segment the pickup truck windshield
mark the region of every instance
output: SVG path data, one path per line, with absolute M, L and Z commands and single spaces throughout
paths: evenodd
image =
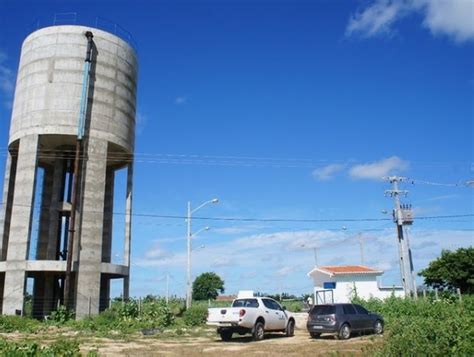
M 253 299 L 251 298 L 249 299 L 237 299 L 233 301 L 232 307 L 247 307 L 258 308 L 259 306 L 257 299 Z

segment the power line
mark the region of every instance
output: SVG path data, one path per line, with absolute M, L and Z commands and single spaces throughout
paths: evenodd
M 290 168 L 313 168 L 333 163 L 343 163 L 356 165 L 362 163 L 360 160 L 322 159 L 318 160 L 303 158 L 279 158 L 248 156 L 201 155 L 195 154 L 169 154 L 157 153 L 137 152 L 133 154 L 129 154 L 121 152 L 111 152 L 108 156 L 107 160 L 111 162 L 121 161 L 126 162 L 135 161 L 133 162 L 164 164 L 189 164 L 221 166 L 263 167 L 268 166 L 277 168 L 281 167 Z M 38 154 L 38 158 L 49 159 L 71 159 L 75 150 L 42 149 Z M 471 165 L 472 163 L 468 161 L 451 162 L 433 161 L 416 161 L 417 166 L 426 166 L 427 163 L 434 167 L 460 165 Z M 461 184 L 440 184 L 432 182 L 420 180 L 413 180 L 418 183 L 439 185 L 462 186 Z M 9 150 L 6 148 L 0 148 L 0 155 L 6 156 L 8 152 L 15 154 L 17 150 Z M 94 159 L 93 155 L 81 157 L 83 159 Z
M 197 220 L 216 221 L 227 221 L 250 222 L 280 222 L 303 223 L 314 223 L 337 222 L 381 222 L 392 221 L 392 218 L 339 218 L 317 219 L 304 219 L 282 218 L 263 218 L 229 217 L 210 217 L 198 216 L 192 218 Z M 144 217 L 168 219 L 180 219 L 184 220 L 188 218 L 183 215 L 157 214 L 150 213 L 132 213 L 131 215 L 135 217 Z M 421 216 L 415 218 L 418 220 L 445 219 L 458 218 L 474 217 L 474 214 L 470 213 L 466 214 L 443 215 L 431 216 Z M 95 213 L 103 213 L 103 211 L 86 210 L 82 212 Z M 11 206 L 32 207 L 32 205 L 15 204 Z M 111 212 L 115 215 L 126 215 L 126 212 Z M 49 207 L 45 207 L 44 210 L 49 210 Z M 5 206 L 5 201 L 0 204 Z

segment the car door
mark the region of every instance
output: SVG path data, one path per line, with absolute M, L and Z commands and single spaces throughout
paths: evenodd
M 371 316 L 367 310 L 363 307 L 362 306 L 357 304 L 353 304 L 354 307 L 357 313 L 357 317 L 360 322 L 361 328 L 364 330 L 369 330 L 373 328 L 373 320 Z
M 360 330 L 361 328 L 361 322 L 358 318 L 357 312 L 352 304 L 343 304 L 343 310 L 345 321 L 346 321 L 350 324 L 352 332 L 353 331 Z
M 265 298 L 262 301 L 264 305 L 263 310 L 264 308 L 265 328 L 267 330 L 274 330 L 278 329 L 278 316 L 275 312 L 275 307 L 273 304 L 271 299 Z
M 279 303 L 273 300 L 270 300 L 271 304 L 273 307 L 274 312 L 277 318 L 275 328 L 276 329 L 280 330 L 281 329 L 285 329 L 287 320 L 287 315 Z

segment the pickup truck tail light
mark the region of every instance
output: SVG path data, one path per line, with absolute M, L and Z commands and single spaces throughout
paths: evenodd
M 241 309 L 239 313 L 239 316 L 242 317 L 245 315 L 246 311 L 245 309 Z

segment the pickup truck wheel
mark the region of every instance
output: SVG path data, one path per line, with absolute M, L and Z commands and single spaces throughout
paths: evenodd
M 320 337 L 321 333 L 311 332 L 310 331 L 310 335 L 312 338 L 316 338 Z
M 260 341 L 264 339 L 264 326 L 262 322 L 257 322 L 254 327 L 253 338 L 256 341 Z
M 290 337 L 294 336 L 295 323 L 294 320 L 289 320 L 286 327 L 285 333 L 286 337 Z
M 223 330 L 219 332 L 220 336 L 223 341 L 230 341 L 232 338 L 233 332 L 230 330 Z
M 341 327 L 338 333 L 337 337 L 341 340 L 345 340 L 349 339 L 351 332 L 351 330 L 348 324 L 346 323 L 344 323 Z

